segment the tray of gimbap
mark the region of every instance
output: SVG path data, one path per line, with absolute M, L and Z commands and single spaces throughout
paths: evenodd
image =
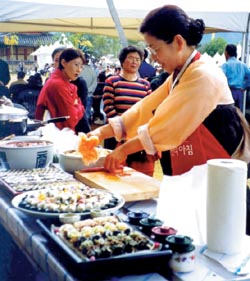
M 53 165 L 51 165 L 45 168 L 23 169 L 13 169 L 2 171 L 0 171 L 0 183 L 13 195 L 15 195 L 23 192 L 47 188 L 51 188 L 51 186 L 59 185 L 63 183 L 76 181 L 75 180 L 72 175 L 67 173 L 63 171 L 59 168 Z
M 120 208 L 124 205 L 125 201 L 120 195 L 111 193 L 103 190 L 92 188 L 80 182 L 76 181 L 75 182 L 62 184 L 53 188 L 30 191 L 24 192 L 15 196 L 12 200 L 12 205 L 21 211 L 34 216 L 42 218 L 44 217 L 57 218 L 60 214 L 67 213 L 77 213 L 83 216 L 89 216 L 92 210 L 97 210 L 101 213 L 110 213 Z
M 109 276 L 114 276 L 132 274 L 155 272 L 163 273 L 168 271 L 168 262 L 172 252 L 165 246 L 152 240 L 148 236 L 141 232 L 135 227 L 121 220 L 115 215 L 108 215 L 100 217 L 90 218 L 69 224 L 52 224 L 49 220 L 39 219 L 37 221 L 44 231 L 64 254 L 69 258 L 72 263 L 71 267 L 79 274 L 78 278 L 86 280 L 97 280 Z

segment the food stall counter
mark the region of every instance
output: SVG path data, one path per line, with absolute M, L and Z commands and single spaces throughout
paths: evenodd
M 8 236 L 9 234 L 22 252 L 31 263 L 35 270 L 42 275 L 42 279 L 36 279 L 40 281 L 56 280 L 71 281 L 82 281 L 78 277 L 65 256 L 60 253 L 53 245 L 37 222 L 37 218 L 22 212 L 12 206 L 11 202 L 13 195 L 7 190 L 3 184 L 0 184 L 0 222 L 6 230 Z M 109 280 L 124 281 L 132 280 L 135 281 L 155 280 L 159 281 L 170 280 L 178 281 L 201 280 L 205 281 L 212 280 L 249 280 L 249 275 L 241 276 L 236 276 L 226 270 L 217 262 L 213 261 L 202 254 L 204 244 L 200 246 L 196 243 L 196 261 L 195 270 L 189 273 L 177 274 L 169 277 L 165 277 L 157 273 L 149 273 L 136 276 L 125 276 L 117 278 L 115 277 Z M 177 208 L 173 206 L 175 210 L 179 212 L 178 220 L 179 224 L 174 225 L 177 219 L 177 212 L 173 218 L 173 213 L 168 213 L 168 207 L 164 198 L 152 199 L 125 203 L 125 208 L 120 209 L 117 213 L 120 217 L 125 216 L 124 210 L 137 211 L 143 211 L 157 216 L 162 214 L 167 217 L 166 222 L 170 222 L 170 226 L 174 226 L 181 233 L 189 235 L 197 241 L 200 235 L 195 227 L 185 229 L 185 222 L 188 226 L 192 226 L 188 220 L 182 220 L 185 213 L 181 207 Z M 184 188 L 184 182 L 186 187 L 190 178 L 193 180 L 190 186 L 194 187 L 193 174 L 191 174 L 192 177 L 186 177 L 190 175 L 185 175 L 178 177 L 164 177 L 161 188 L 171 187 L 172 190 L 177 192 L 180 188 Z M 195 189 L 194 191 L 200 199 L 201 198 Z M 185 219 L 190 214 L 186 212 Z M 198 177 L 195 177 L 199 183 Z M 185 232 L 184 229 L 190 231 Z M 194 219 L 194 216 L 189 217 Z
M 13 196 L 2 183 L 0 186 L 0 222 L 6 231 L 6 233 L 1 235 L 1 239 L 4 239 L 2 237 L 10 236 L 21 251 L 28 260 L 32 266 L 32 271 L 36 272 L 37 276 L 37 280 L 46 281 L 50 280 L 53 281 L 57 280 L 70 281 L 75 281 L 80 280 L 72 267 L 66 254 L 64 256 L 45 234 L 43 230 L 37 222 L 37 218 L 22 212 L 12 206 L 11 201 Z M 142 281 L 146 278 L 149 280 L 156 280 L 163 281 L 167 279 L 157 273 L 149 273 L 137 276 L 129 276 L 117 278 L 115 280 L 134 280 Z M 20 270 L 17 268 L 12 268 L 12 270 Z M 155 206 L 152 203 L 152 208 Z M 4 246 L 8 247 L 10 246 L 6 245 Z M 9 241 L 8 237 L 7 241 Z M 11 255 L 10 251 L 9 255 Z

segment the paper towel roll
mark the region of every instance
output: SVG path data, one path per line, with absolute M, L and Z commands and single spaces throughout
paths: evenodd
M 215 159 L 207 161 L 207 167 L 208 171 L 207 178 L 207 246 L 209 250 L 221 253 L 230 254 L 234 254 L 238 253 L 242 250 L 243 242 L 246 230 L 246 195 L 247 173 L 247 167 L 246 163 L 240 160 L 230 159 Z

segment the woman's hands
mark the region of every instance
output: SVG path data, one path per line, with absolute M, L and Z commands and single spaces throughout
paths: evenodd
M 124 164 L 126 160 L 127 156 L 123 149 L 119 149 L 119 147 L 118 147 L 107 156 L 106 157 L 104 167 L 107 171 L 113 172 L 121 169 L 122 164 Z M 103 140 L 114 136 L 114 133 L 112 128 L 109 124 L 100 127 L 88 133 L 87 132 L 87 137 L 95 136 L 99 138 L 99 142 L 102 143 Z
M 144 149 L 138 137 L 134 137 L 134 138 L 127 141 L 123 144 L 118 147 L 114 150 L 107 156 L 106 157 L 105 161 L 104 166 L 105 169 L 111 172 L 121 169 L 121 166 L 125 164 L 128 155 L 139 151 Z M 87 137 L 93 136 L 97 136 L 99 139 L 100 143 L 105 139 L 110 138 L 114 136 L 114 133 L 112 128 L 111 125 L 107 124 L 107 125 L 102 126 L 88 133 L 87 132 Z
M 124 166 L 127 158 L 127 154 L 124 151 L 124 150 L 123 146 L 119 146 L 109 154 L 106 157 L 104 165 L 105 170 L 107 170 L 111 172 L 121 169 L 122 166 Z
M 125 165 L 126 161 L 128 155 L 144 149 L 138 137 L 136 137 L 132 139 L 119 146 L 108 155 L 105 160 L 104 167 L 106 170 L 111 171 L 109 172 L 115 171 L 120 169 L 122 165 Z

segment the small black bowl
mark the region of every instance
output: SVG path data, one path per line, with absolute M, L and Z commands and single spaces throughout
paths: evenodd
M 151 235 L 151 232 L 152 228 L 157 226 L 161 226 L 163 225 L 163 221 L 159 219 L 153 217 L 149 217 L 147 218 L 141 219 L 139 223 L 140 227 L 141 230 L 145 233 L 149 235 Z
M 143 211 L 131 211 L 127 213 L 128 220 L 130 224 L 137 225 L 139 225 L 141 219 L 148 218 L 149 216 L 149 214 Z
M 193 240 L 192 238 L 188 236 L 178 235 L 171 235 L 166 238 L 166 241 L 170 248 L 173 252 L 184 253 L 189 252 L 194 250 L 195 246 L 192 244 Z

